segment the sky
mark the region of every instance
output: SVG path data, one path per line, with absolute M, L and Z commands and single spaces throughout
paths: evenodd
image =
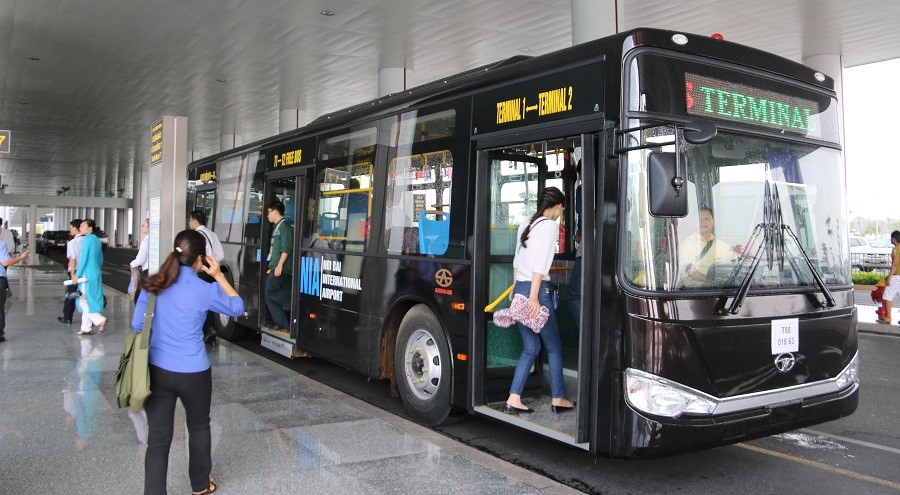
M 896 89 L 900 78 L 900 58 L 890 61 L 843 69 L 843 91 L 845 138 L 845 160 L 847 171 L 847 191 L 849 220 L 859 217 L 881 218 L 900 218 L 900 155 L 891 158 L 897 134 L 890 130 L 895 116 L 900 115 L 900 100 Z

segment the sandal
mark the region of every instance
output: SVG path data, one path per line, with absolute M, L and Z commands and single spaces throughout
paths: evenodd
M 205 495 L 214 493 L 217 489 L 217 486 L 212 477 L 209 477 L 209 487 L 205 489 L 198 492 L 192 492 L 192 495 Z
M 80 331 L 76 332 L 75 336 L 82 336 L 91 335 L 92 333 L 91 329 L 86 331 Z
M 105 328 L 105 323 L 106 325 L 107 320 L 102 321 L 97 327 L 98 334 L 102 334 Z

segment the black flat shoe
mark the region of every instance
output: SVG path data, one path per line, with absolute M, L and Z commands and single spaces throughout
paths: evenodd
M 534 412 L 534 410 L 529 408 L 522 409 L 518 408 L 506 403 L 501 409 L 502 412 L 515 415 L 520 414 L 525 414 Z
M 57 318 L 60 323 L 67 324 L 72 324 L 72 320 L 66 319 L 62 317 L 59 317 Z
M 552 405 L 551 406 L 551 411 L 554 413 L 558 414 L 570 411 L 576 408 L 576 403 L 573 401 L 571 406 L 566 406 L 558 405 L 560 406 Z

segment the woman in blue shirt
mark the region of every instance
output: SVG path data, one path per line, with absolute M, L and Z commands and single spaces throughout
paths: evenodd
M 232 316 L 242 315 L 244 311 L 243 301 L 221 272 L 219 263 L 211 257 L 205 257 L 205 238 L 194 230 L 184 230 L 175 237 L 174 248 L 156 274 L 141 280 L 142 291 L 136 304 L 132 324 L 135 332 L 141 332 L 150 293 L 157 295 L 149 347 L 150 380 L 152 392 L 145 405 L 149 427 L 148 444 L 145 461 L 145 494 L 166 494 L 168 458 L 173 434 L 176 399 L 180 399 L 185 409 L 189 438 L 189 473 L 193 494 L 211 494 L 217 488 L 211 477 L 211 436 L 210 432 L 211 370 L 203 338 L 203 325 L 209 310 Z M 215 279 L 215 284 L 205 282 L 196 275 L 201 270 Z

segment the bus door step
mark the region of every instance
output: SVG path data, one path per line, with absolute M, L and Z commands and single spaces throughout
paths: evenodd
M 295 341 L 288 336 L 283 335 L 279 332 L 273 332 L 263 328 L 260 333 L 262 346 L 288 358 L 292 358 L 293 349 L 295 345 Z

